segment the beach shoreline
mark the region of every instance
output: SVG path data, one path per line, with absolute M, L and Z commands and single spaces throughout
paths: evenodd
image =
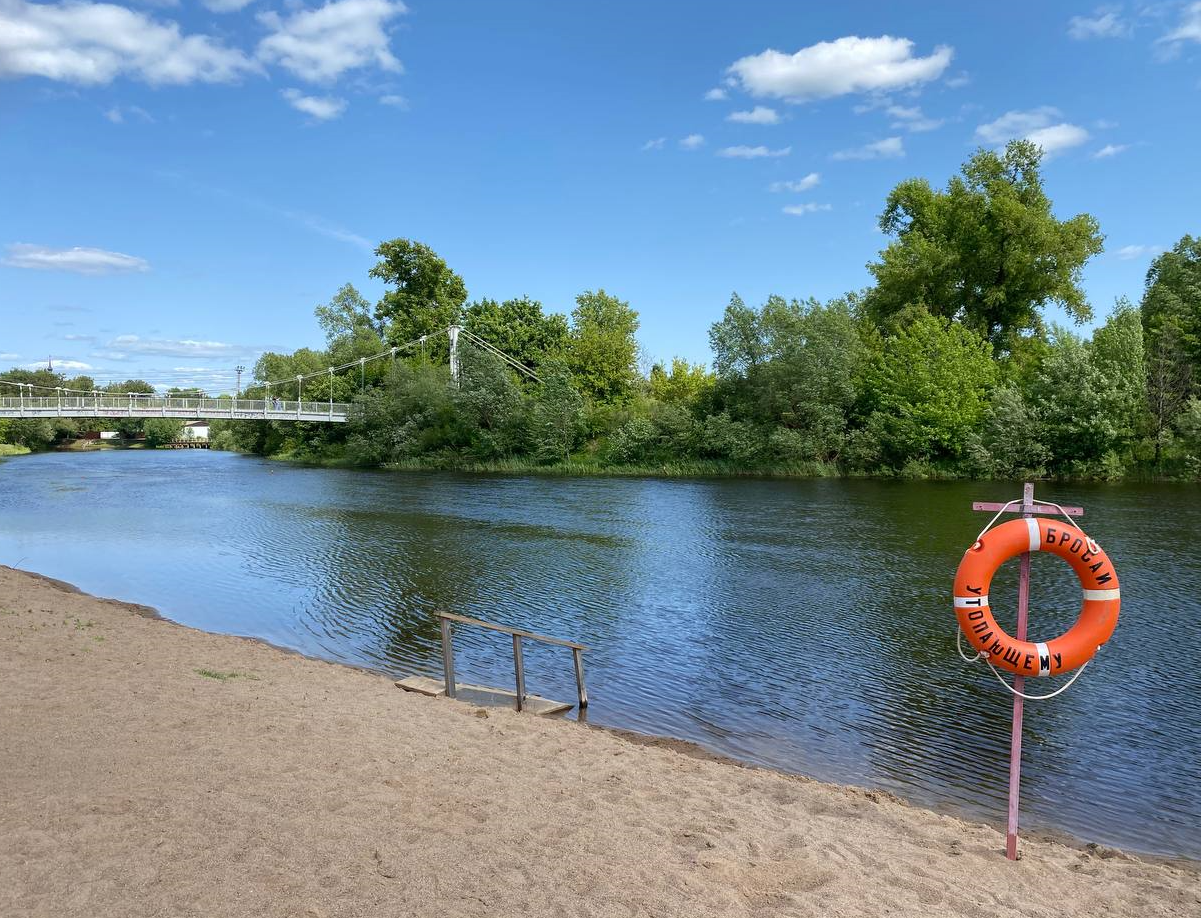
M 925 914 L 1194 914 L 1201 910 L 1201 866 L 1187 860 L 1133 855 L 1039 832 L 1023 838 L 1023 860 L 1007 863 L 998 829 L 905 803 L 884 792 L 834 785 L 737 762 L 685 741 L 488 709 L 400 692 L 384 674 L 310 657 L 257 639 L 201 632 L 170 621 L 150 607 L 93 597 L 62 581 L 0 566 L 0 707 L 7 725 L 0 743 L 0 835 L 13 841 L 0 855 L 0 913 L 39 914 L 231 914 L 222 890 L 237 890 L 240 913 L 354 915 L 389 908 L 400 914 Z

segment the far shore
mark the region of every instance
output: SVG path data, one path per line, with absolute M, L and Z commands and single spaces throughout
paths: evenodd
M 91 596 L 39 575 L 0 566 L 0 877 L 0 914 L 61 916 L 188 915 L 687 915 L 833 915 L 1192 916 L 1201 912 L 1201 866 L 1190 862 L 1153 860 L 1042 837 L 1023 839 L 1021 861 L 1005 861 L 1000 831 L 907 805 L 891 796 L 738 765 L 673 741 L 626 737 L 579 724 L 403 693 L 383 676 L 286 652 L 257 641 L 201 632 L 163 620 L 151 609 Z

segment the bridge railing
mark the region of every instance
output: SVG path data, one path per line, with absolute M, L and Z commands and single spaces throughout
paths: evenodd
M 292 418 L 306 420 L 345 420 L 350 406 L 346 403 L 323 401 L 298 401 L 251 399 L 167 397 L 130 394 L 64 394 L 49 397 L 9 396 L 0 397 L 0 415 L 26 417 L 70 416 L 77 417 L 149 417 L 253 419 L 262 418 L 281 420 Z

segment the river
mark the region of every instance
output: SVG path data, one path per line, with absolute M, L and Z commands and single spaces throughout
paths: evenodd
M 955 654 L 950 585 L 959 558 L 989 517 L 970 511 L 971 500 L 1019 497 L 1021 484 L 954 482 L 572 479 L 313 469 L 207 450 L 41 454 L 0 462 L 0 562 L 72 582 L 88 592 L 154 606 L 170 619 L 206 630 L 258 637 L 305 653 L 398 675 L 441 675 L 436 610 L 452 611 L 588 643 L 589 722 L 686 739 L 737 759 L 834 781 L 884 789 L 922 805 L 1003 825 L 1011 700 L 982 664 L 964 665 Z M 1115 560 L 1124 600 L 1117 633 L 1073 687 L 1054 700 L 1026 704 L 1022 823 L 1144 852 L 1201 858 L 1201 502 L 1195 485 L 1040 485 L 1039 496 L 1087 507 L 1083 524 Z M 1079 590 L 1067 565 L 1049 555 L 1033 555 L 1031 639 L 1047 639 L 1068 628 L 1078 610 Z M 459 679 L 509 686 L 512 678 L 511 645 L 505 637 L 459 628 L 456 643 Z M 555 698 L 574 698 L 570 653 L 526 643 L 527 690 Z M 995 610 L 1016 607 L 1016 561 L 1005 566 L 991 592 Z

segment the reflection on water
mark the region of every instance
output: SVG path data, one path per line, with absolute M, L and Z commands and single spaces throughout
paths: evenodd
M 969 510 L 971 499 L 1009 499 L 1020 486 L 968 483 L 584 480 L 381 473 L 297 468 L 219 452 L 44 454 L 0 464 L 0 561 L 68 580 L 91 592 L 153 605 L 170 618 L 196 627 L 245 635 L 397 675 L 440 675 L 439 632 L 432 611 L 452 611 L 584 642 L 596 649 L 587 656 L 592 722 L 685 738 L 745 760 L 837 781 L 881 787 L 918 802 L 954 808 L 997 823 L 1005 810 L 1010 702 L 987 670 L 962 666 L 955 655 L 950 583 L 960 554 L 988 518 Z M 1076 685 L 1054 701 L 1027 705 L 1023 791 L 1024 821 L 1146 851 L 1201 857 L 1201 569 L 1194 547 L 1201 511 L 1192 486 L 1057 487 L 1043 496 L 1087 506 L 1087 527 L 1118 563 L 1123 591 L 1122 618 L 1114 638 Z M 1035 554 L 1031 637 L 1054 637 L 1075 618 L 1078 589 L 1066 564 Z M 460 678 L 508 686 L 512 645 L 505 636 L 460 629 L 455 639 Z M 550 697 L 575 697 L 569 651 L 526 644 L 528 690 Z M 1016 562 L 1002 570 L 991 591 L 1000 609 L 1016 605 Z

